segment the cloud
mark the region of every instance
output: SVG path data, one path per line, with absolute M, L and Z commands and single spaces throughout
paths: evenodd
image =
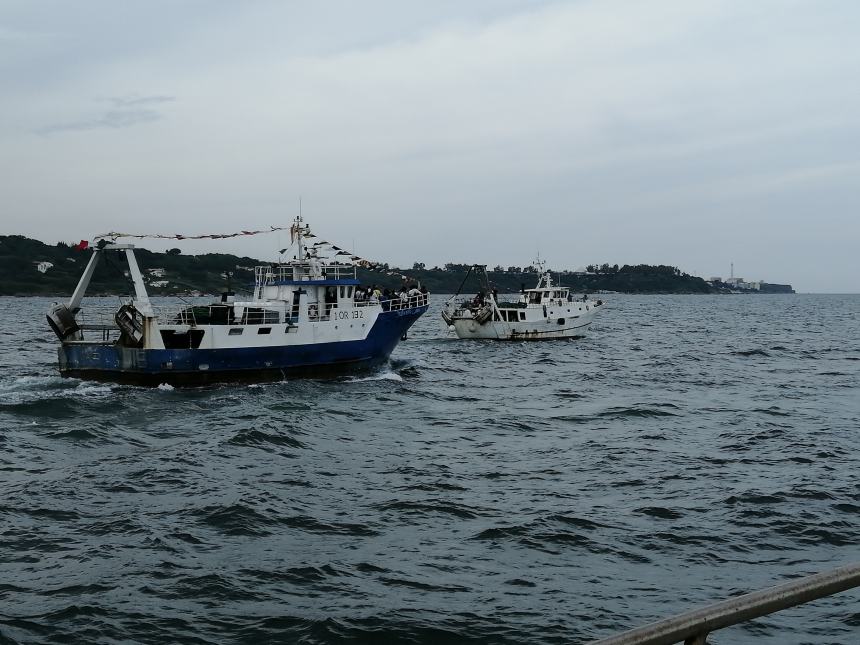
M 106 99 L 117 108 L 128 108 L 146 105 L 160 104 L 175 101 L 175 97 L 164 95 L 142 96 L 131 95 L 124 97 L 113 97 Z
M 151 123 L 159 120 L 164 117 L 161 112 L 149 106 L 153 106 L 174 101 L 175 97 L 163 95 L 143 96 L 132 95 L 123 97 L 112 97 L 105 100 L 113 106 L 103 112 L 100 116 L 94 118 L 58 123 L 43 127 L 36 130 L 38 134 L 48 135 L 62 132 L 91 130 L 103 128 L 114 129 L 126 128 L 146 123 Z
M 855 30 L 860 4 L 844 0 L 825 3 L 803 0 L 652 0 L 580 0 L 566 3 L 525 0 L 413 3 L 379 0 L 302 5 L 286 3 L 207 3 L 205 11 L 158 1 L 116 4 L 103 0 L 98 22 L 74 9 L 47 17 L 34 9 L 29 20 L 6 21 L 17 32 L 45 29 L 38 39 L 9 38 L 0 61 L 0 136 L 0 188 L 25 233 L 39 237 L 61 225 L 93 231 L 144 218 L 154 231 L 206 232 L 213 227 L 288 222 L 299 195 L 318 232 L 348 245 L 353 239 L 365 255 L 394 263 L 462 261 L 527 264 L 537 250 L 560 265 L 610 261 L 675 263 L 688 270 L 720 273 L 730 257 L 746 272 L 805 288 L 853 288 L 860 270 L 856 253 L 828 252 L 838 240 L 860 241 L 860 225 L 850 218 L 860 206 L 854 142 L 860 137 L 860 94 L 854 81 L 860 56 Z M 228 248 L 261 257 L 277 244 L 257 238 Z M 182 88 L 178 100 L 163 88 Z M 58 223 L 57 212 L 76 214 Z M 763 243 L 783 235 L 780 245 Z

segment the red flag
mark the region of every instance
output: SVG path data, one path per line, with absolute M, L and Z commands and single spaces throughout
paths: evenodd
M 81 240 L 78 244 L 73 247 L 75 251 L 81 251 L 86 250 L 89 246 L 89 242 L 86 240 Z

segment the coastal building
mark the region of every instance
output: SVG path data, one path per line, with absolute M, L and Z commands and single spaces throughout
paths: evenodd
M 166 270 L 163 268 L 152 268 L 146 270 L 149 276 L 153 278 L 163 278 L 166 274 Z
M 45 273 L 54 266 L 53 263 L 45 261 L 41 261 L 39 262 L 35 262 L 36 269 L 41 273 Z

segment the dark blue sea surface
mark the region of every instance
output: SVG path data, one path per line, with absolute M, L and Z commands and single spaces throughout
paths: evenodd
M 629 296 L 613 295 L 587 339 L 529 344 L 457 341 L 439 319 L 440 296 L 380 371 L 340 378 L 186 389 L 149 389 L 60 379 L 55 370 L 55 340 L 43 318 L 50 299 L 0 299 L 0 559 L 0 642 L 169 643 L 581 643 L 753 589 L 860 560 L 860 296 Z M 711 635 L 714 643 L 860 643 L 860 591 L 855 590 Z

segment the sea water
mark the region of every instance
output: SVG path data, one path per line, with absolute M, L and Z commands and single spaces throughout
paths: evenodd
M 56 373 L 56 341 L 43 318 L 50 299 L 0 298 L 0 611 L 0 642 L 580 643 L 741 593 L 860 559 L 860 296 L 632 296 L 612 295 L 586 339 L 537 343 L 458 341 L 440 321 L 441 296 L 378 371 L 325 380 L 294 380 L 262 385 L 222 385 L 197 389 L 129 387 L 62 379 Z M 860 606 L 856 590 L 713 634 L 714 643 L 851 643 L 860 641 Z

